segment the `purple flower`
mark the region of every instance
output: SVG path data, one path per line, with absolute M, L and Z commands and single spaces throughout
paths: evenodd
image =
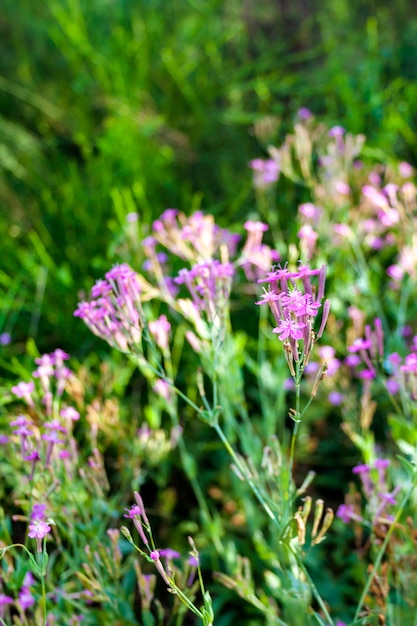
M 354 508 L 352 504 L 341 504 L 336 512 L 336 516 L 340 518 L 344 523 L 348 523 L 353 519 L 354 519 L 355 514 L 354 512 Z
M 160 557 L 163 557 L 167 559 L 167 560 L 171 560 L 175 558 L 180 558 L 180 553 L 170 548 L 167 548 L 159 550 L 159 553 Z
M 310 119 L 313 115 L 311 111 L 306 107 L 301 107 L 297 112 L 298 117 L 302 120 L 306 120 Z
M 253 183 L 255 188 L 266 188 L 279 179 L 280 168 L 277 162 L 272 159 L 262 159 L 258 158 L 251 161 L 248 165 L 254 172 Z
M 328 132 L 329 136 L 334 137 L 341 137 L 345 134 L 345 130 L 342 126 L 338 125 L 334 125 Z
M 35 604 L 35 600 L 28 587 L 22 587 L 20 591 L 19 592 L 19 604 L 22 610 L 24 611 L 28 608 L 29 608 Z
M 5 606 L 14 602 L 13 598 L 2 593 L 0 593 L 0 607 Z
M 335 391 L 333 391 L 328 394 L 328 401 L 334 406 L 340 406 L 342 403 L 344 399 L 344 395 L 342 393 Z
M 10 344 L 12 340 L 12 338 L 10 334 L 6 332 L 4 332 L 0 334 L 0 344 L 1 346 L 5 346 Z
M 45 520 L 46 514 L 47 505 L 43 503 L 35 503 L 33 506 L 31 516 L 31 520 L 33 521 L 37 520 L 41 521 Z

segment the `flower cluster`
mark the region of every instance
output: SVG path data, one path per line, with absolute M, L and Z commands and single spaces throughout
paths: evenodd
M 12 597 L 4 593 L 0 593 L 0 617 L 3 621 L 6 616 L 6 611 L 9 611 L 8 607 L 15 606 L 19 611 L 23 613 L 35 604 L 35 599 L 32 593 L 31 589 L 35 582 L 32 572 L 27 572 L 23 579 L 22 585 L 18 593 L 18 596 L 16 600 Z
M 184 284 L 187 288 L 192 298 L 192 300 L 197 310 L 205 314 L 209 322 L 214 322 L 216 318 L 221 317 L 227 309 L 228 305 L 234 271 L 234 266 L 230 263 L 222 263 L 216 260 L 211 260 L 206 262 L 194 265 L 190 270 L 184 269 L 180 270 L 179 274 L 175 281 L 179 285 Z
M 269 187 L 278 180 L 280 172 L 280 167 L 276 160 L 272 159 L 265 159 L 257 158 L 249 161 L 249 166 L 253 171 L 253 184 L 255 188 L 264 189 Z
M 51 530 L 51 526 L 47 522 L 45 513 L 47 508 L 45 504 L 41 504 L 37 503 L 39 504 L 34 504 L 32 511 L 31 518 L 28 529 L 28 537 L 36 540 L 37 548 L 37 552 L 42 552 L 42 540 L 49 534 Z
M 70 477 L 72 473 L 72 469 L 78 460 L 76 446 L 72 437 L 73 423 L 79 419 L 80 414 L 74 407 L 64 404 L 62 400 L 66 385 L 72 374 L 71 370 L 64 363 L 69 359 L 69 355 L 62 350 L 58 349 L 51 353 L 42 355 L 34 360 L 38 367 L 33 373 L 31 382 L 21 381 L 11 388 L 12 394 L 26 404 L 28 411 L 14 416 L 10 421 L 11 437 L 3 435 L 0 443 L 6 444 L 18 442 L 22 459 L 29 466 L 28 473 L 29 481 L 33 480 L 37 465 L 41 466 L 42 470 L 51 469 L 55 466 L 64 465 L 66 475 Z M 46 420 L 42 421 L 41 416 L 46 416 Z
M 146 553 L 140 548 L 137 549 L 149 561 L 153 563 L 162 579 L 167 585 L 169 590 L 174 591 L 175 585 L 173 574 L 173 560 L 181 557 L 179 552 L 170 548 L 157 549 L 155 545 L 152 533 L 152 529 L 141 497 L 139 493 L 134 492 L 135 504 L 126 509 L 124 517 L 132 520 L 137 531 L 146 550 Z M 196 569 L 199 565 L 198 554 L 195 548 L 193 540 L 189 537 L 190 545 L 194 548 L 190 553 L 188 564 L 190 570 L 188 575 L 187 586 L 191 586 L 194 581 Z M 126 527 L 122 527 L 121 531 L 132 544 L 133 542 L 130 532 Z
M 351 367 L 356 367 L 360 365 L 366 366 L 358 372 L 358 377 L 368 381 L 376 378 L 377 374 L 376 364 L 384 358 L 384 336 L 381 319 L 375 317 L 373 330 L 370 325 L 365 325 L 365 337 L 356 339 L 352 345 L 348 346 L 349 355 L 345 360 L 345 364 Z
M 396 495 L 401 489 L 400 485 L 396 486 L 393 491 L 388 491 L 387 470 L 391 462 L 387 459 L 376 458 L 372 465 L 366 464 L 360 464 L 352 469 L 353 474 L 359 476 L 362 485 L 362 489 L 367 501 L 367 518 L 373 526 L 383 523 L 391 523 L 394 518 L 386 510 L 391 506 L 396 506 Z M 361 523 L 365 521 L 362 515 L 358 501 L 352 498 L 352 494 L 347 494 L 345 503 L 340 505 L 336 514 L 343 522 L 348 523 L 354 521 Z
M 120 350 L 126 352 L 131 351 L 141 340 L 144 321 L 141 303 L 141 289 L 137 274 L 125 263 L 114 267 L 105 274 L 105 280 L 98 280 L 91 290 L 91 300 L 79 303 L 74 315 L 81 318 L 92 332 Z
M 252 281 L 256 281 L 261 278 L 273 264 L 280 260 L 280 256 L 278 252 L 272 249 L 263 242 L 263 235 L 269 228 L 264 222 L 248 220 L 244 224 L 244 228 L 247 232 L 247 238 L 241 253 L 241 259 L 239 262 L 245 273 L 247 280 Z
M 240 236 L 220 227 L 215 223 L 212 215 L 205 215 L 199 211 L 195 212 L 189 217 L 175 209 L 166 209 L 158 219 L 154 221 L 152 227 L 153 235 L 143 242 L 146 255 L 152 260 L 155 255 L 155 247 L 157 243 L 161 244 L 175 256 L 188 261 L 192 264 L 215 258 L 221 248 L 226 248 L 229 258 L 235 255 Z
M 268 303 L 277 324 L 273 331 L 284 344 L 286 357 L 292 375 L 295 376 L 294 362 L 299 363 L 304 367 L 307 365 L 310 354 L 316 340 L 322 336 L 330 310 L 330 303 L 328 299 L 324 301 L 321 324 L 317 333 L 313 330 L 314 323 L 324 297 L 326 266 L 313 270 L 304 265 L 300 265 L 297 271 L 291 271 L 287 268 L 278 268 L 268 273 L 267 277 L 257 282 L 269 284 L 269 289 L 264 291 L 260 299 L 256 304 L 260 305 Z M 317 289 L 312 285 L 311 278 L 318 276 L 318 285 Z
M 386 379 L 385 384 L 388 392 L 392 395 L 402 392 L 413 401 L 417 401 L 417 336 L 415 336 L 413 342 L 412 351 L 403 358 L 397 353 L 393 353 L 388 356 L 386 363 L 389 369 L 391 375 Z

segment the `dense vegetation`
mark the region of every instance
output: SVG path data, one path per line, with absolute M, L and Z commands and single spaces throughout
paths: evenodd
M 0 23 L 0 232 L 2 239 L 0 331 L 1 399 L 1 546 L 25 544 L 2 553 L 0 580 L 0 623 L 25 625 L 66 624 L 264 624 L 414 624 L 417 612 L 415 567 L 416 513 L 416 290 L 417 10 L 411 2 L 283 1 L 188 0 L 52 0 L 47 3 L 3 0 Z

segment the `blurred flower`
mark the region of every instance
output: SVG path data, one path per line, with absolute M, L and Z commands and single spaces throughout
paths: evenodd
M 254 171 L 253 182 L 255 188 L 266 188 L 278 180 L 280 168 L 277 162 L 272 159 L 264 159 L 258 158 L 249 162 L 249 167 Z
M 10 334 L 6 332 L 4 332 L 0 334 L 0 344 L 1 346 L 5 346 L 9 345 L 12 341 L 12 338 Z

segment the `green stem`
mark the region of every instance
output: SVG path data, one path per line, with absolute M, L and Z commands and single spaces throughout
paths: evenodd
M 46 626 L 47 622 L 47 617 L 46 596 L 46 592 L 45 577 L 46 576 L 42 575 L 41 580 L 41 591 L 42 589 L 41 598 L 42 615 L 43 619 L 43 625 Z
M 395 527 L 398 523 L 404 509 L 416 485 L 417 471 L 414 478 L 414 479 L 410 488 L 405 495 L 399 507 L 394 520 L 389 528 L 382 545 L 375 560 L 373 568 L 369 575 L 358 604 L 355 614 L 354 621 L 358 620 L 362 608 L 370 587 L 380 565 L 390 539 Z
M 300 381 L 297 375 L 296 386 L 296 404 L 294 421 L 294 425 L 291 439 L 289 457 L 288 473 L 287 496 L 287 502 L 289 502 L 291 498 L 291 490 L 293 469 L 295 453 L 295 447 L 299 426 L 301 421 L 300 408 Z
M 308 582 L 312 591 L 313 595 L 323 614 L 327 623 L 331 626 L 333 626 L 334 622 L 331 617 L 324 602 L 304 564 L 297 553 L 289 543 L 289 548 L 296 560 L 299 568 L 300 568 Z
M 279 529 L 280 525 L 276 517 L 265 500 L 262 494 L 256 485 L 248 475 L 246 469 L 241 462 L 220 426 L 217 422 L 212 425 L 233 461 L 239 471 L 246 480 L 255 496 L 262 506 L 271 520 L 272 520 Z

